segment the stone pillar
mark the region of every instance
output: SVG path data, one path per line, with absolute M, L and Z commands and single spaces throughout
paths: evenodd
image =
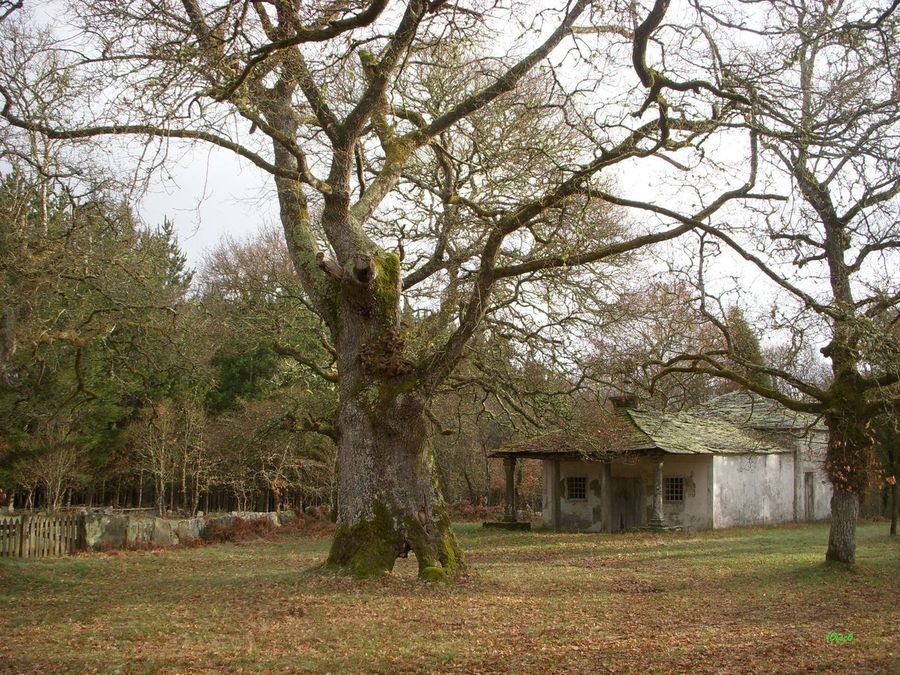
M 561 522 L 560 517 L 561 500 L 560 495 L 560 463 L 557 459 L 550 462 L 549 494 L 552 513 L 552 526 L 555 531 L 559 531 Z
M 663 462 L 662 458 L 657 458 L 655 462 L 654 492 L 653 509 L 652 516 L 649 523 L 649 527 L 660 528 L 665 526 L 663 514 L 663 476 L 662 474 Z
M 504 516 L 504 521 L 513 522 L 517 521 L 516 512 L 515 477 L 516 457 L 504 457 L 504 465 L 506 476 L 506 512 Z
M 803 508 L 803 504 L 802 461 L 802 448 L 801 441 L 798 439 L 796 448 L 793 454 L 794 468 L 793 482 L 794 486 L 793 514 L 795 521 L 800 521 L 804 519 Z
M 603 462 L 600 467 L 600 493 L 601 515 L 601 531 L 606 532 L 612 532 L 612 489 L 611 466 L 611 462 Z

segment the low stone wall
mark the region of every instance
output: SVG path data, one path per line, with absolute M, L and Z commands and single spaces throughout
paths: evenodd
M 293 511 L 284 511 L 278 513 L 238 512 L 217 516 L 201 516 L 185 519 L 176 519 L 139 515 L 132 515 L 109 512 L 88 512 L 85 516 L 85 537 L 86 549 L 96 551 L 106 547 L 116 549 L 147 544 L 176 545 L 185 540 L 200 538 L 205 527 L 212 523 L 225 527 L 232 525 L 237 517 L 246 520 L 269 520 L 277 527 L 297 519 Z

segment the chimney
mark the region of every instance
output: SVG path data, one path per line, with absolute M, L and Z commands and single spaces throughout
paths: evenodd
M 628 393 L 626 394 L 620 394 L 608 397 L 611 402 L 612 402 L 614 410 L 621 411 L 630 408 L 636 407 L 637 397 L 634 393 Z

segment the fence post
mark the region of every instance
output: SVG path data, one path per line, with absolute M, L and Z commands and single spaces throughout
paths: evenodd
M 77 531 L 75 548 L 79 551 L 87 550 L 86 531 L 86 513 L 79 513 L 77 521 Z
M 28 520 L 29 516 L 23 512 L 20 519 L 19 526 L 19 549 L 18 553 L 19 557 L 25 557 L 27 548 L 26 543 L 26 532 L 28 528 Z

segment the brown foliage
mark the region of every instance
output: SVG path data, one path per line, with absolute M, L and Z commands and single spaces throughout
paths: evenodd
M 258 539 L 272 539 L 276 527 L 269 519 L 260 519 L 246 520 L 236 516 L 231 523 L 226 525 L 216 521 L 212 521 L 206 525 L 201 533 L 201 539 L 208 543 L 240 542 Z
M 287 523 L 278 529 L 278 535 L 299 532 L 314 537 L 319 537 L 332 536 L 337 526 L 326 518 L 314 518 L 299 517 Z
M 450 511 L 451 519 L 455 521 L 466 522 L 475 522 L 492 519 L 503 513 L 503 506 L 488 506 L 482 503 L 475 505 L 468 502 L 458 502 L 450 505 Z

